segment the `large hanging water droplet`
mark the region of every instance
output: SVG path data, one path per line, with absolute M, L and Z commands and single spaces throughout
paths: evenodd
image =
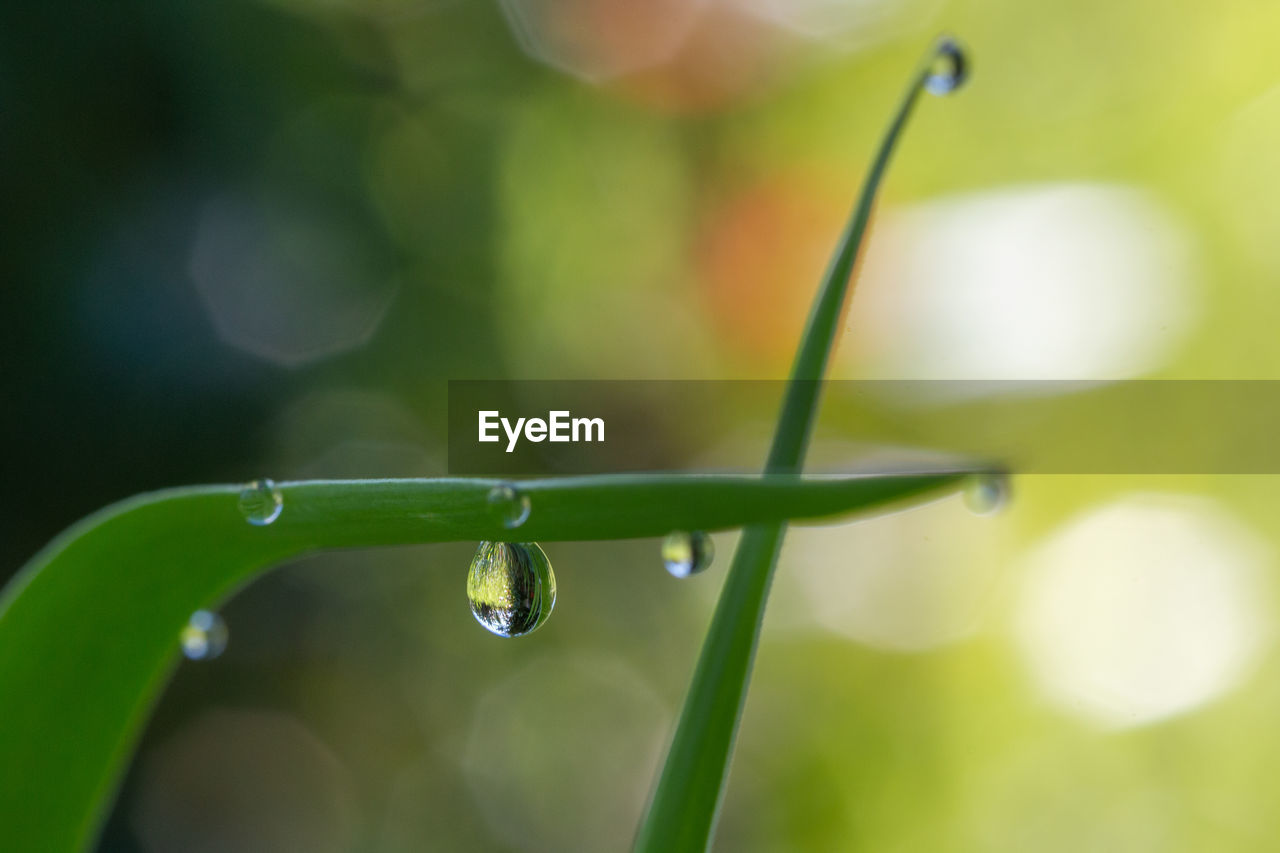
M 504 483 L 492 488 L 487 496 L 487 502 L 490 512 L 508 529 L 514 529 L 520 526 L 529 518 L 531 511 L 531 499 L 512 484 Z
M 947 95 L 958 89 L 967 79 L 969 71 L 967 57 L 958 42 L 950 38 L 944 38 L 937 43 L 935 55 L 924 83 L 926 90 L 935 95 Z
M 970 511 L 978 515 L 991 515 L 1000 511 L 1008 502 L 1010 495 L 1009 477 L 1004 474 L 984 474 L 973 477 L 966 485 L 963 496 L 966 505 Z
M 676 578 L 684 578 L 703 571 L 713 562 L 715 549 L 711 537 L 703 531 L 675 531 L 667 536 L 662 545 L 662 558 L 667 571 Z
M 225 649 L 228 641 L 228 630 L 222 618 L 215 612 L 200 610 L 192 614 L 187 624 L 180 633 L 180 641 L 183 653 L 188 658 L 194 660 L 205 660 L 218 657 Z
M 530 633 L 542 625 L 553 611 L 556 597 L 556 582 L 550 562 L 537 543 L 481 542 L 469 568 L 467 579 L 467 594 L 471 610 L 478 622 L 489 631 L 502 637 L 515 637 Z
M 272 480 L 263 478 L 246 484 L 239 495 L 239 508 L 241 513 L 249 523 L 258 526 L 270 525 L 280 516 L 283 506 L 282 494 Z

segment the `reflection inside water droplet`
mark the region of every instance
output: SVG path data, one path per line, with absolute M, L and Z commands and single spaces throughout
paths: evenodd
M 667 571 L 676 578 L 684 578 L 704 571 L 711 563 L 714 558 L 714 545 L 709 535 L 701 531 L 676 531 L 667 536 L 662 545 L 662 558 Z
M 225 649 L 228 641 L 228 630 L 222 618 L 215 612 L 200 610 L 192 614 L 187 624 L 180 633 L 180 642 L 184 655 L 191 660 L 205 660 L 218 657 Z
M 241 513 L 249 523 L 258 526 L 269 525 L 280 516 L 283 506 L 283 499 L 281 493 L 272 480 L 264 478 L 246 484 L 239 495 L 239 508 Z
M 1009 502 L 1010 490 L 1008 476 L 1003 474 L 984 474 L 972 478 L 966 486 L 963 495 L 965 503 L 969 510 L 978 515 L 991 515 L 1000 511 Z
M 926 90 L 935 95 L 945 95 L 953 92 L 966 82 L 969 71 L 967 57 L 958 43 L 954 39 L 944 38 L 938 43 L 933 61 L 924 83 Z
M 519 527 L 529 518 L 531 511 L 531 501 L 529 496 L 518 490 L 513 484 L 504 483 L 493 487 L 488 494 L 487 503 L 492 514 L 508 529 L 513 529 Z
M 520 636 L 534 631 L 544 623 L 553 610 L 556 596 L 556 584 L 553 570 L 543 550 L 535 543 L 481 542 L 470 566 L 467 578 L 467 595 L 472 613 L 480 624 L 492 633 L 505 637 Z

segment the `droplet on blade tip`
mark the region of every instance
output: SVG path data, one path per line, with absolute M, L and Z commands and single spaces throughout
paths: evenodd
M 714 558 L 714 543 L 709 535 L 701 531 L 675 531 L 667 536 L 662 545 L 662 558 L 667 571 L 676 578 L 683 578 L 700 573 L 709 567 Z
M 963 495 L 967 508 L 975 514 L 985 516 L 995 514 L 1004 508 L 1009 500 L 1010 494 L 1009 477 L 1004 474 L 984 474 L 973 477 L 966 486 Z
M 551 614 L 556 600 L 556 581 L 550 562 L 539 545 L 535 543 L 486 542 L 480 543 L 467 574 L 467 596 L 472 613 L 482 626 L 498 636 L 513 637 L 525 635 L 539 628 Z
M 926 90 L 932 94 L 941 96 L 953 93 L 965 83 L 969 74 L 969 62 L 966 54 L 956 39 L 945 37 L 936 44 L 934 56 L 924 83 Z
M 264 478 L 247 483 L 239 494 L 238 504 L 240 512 L 249 523 L 256 526 L 265 526 L 274 522 L 281 514 L 283 507 L 283 498 L 281 492 L 272 480 Z
M 228 639 L 228 630 L 224 621 L 217 613 L 205 610 L 197 610 L 191 617 L 180 633 L 180 642 L 184 656 L 192 660 L 206 660 L 218 657 L 225 650 Z

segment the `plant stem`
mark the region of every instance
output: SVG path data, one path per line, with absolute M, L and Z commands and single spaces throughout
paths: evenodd
M 759 637 L 767 596 L 786 526 L 782 522 L 746 527 L 725 581 L 653 798 L 637 833 L 635 850 L 657 853 L 708 849 L 717 821 Z M 792 369 L 765 472 L 788 472 L 800 469 L 819 405 L 822 379 L 836 335 L 848 286 L 859 259 L 876 196 L 890 159 L 940 49 L 950 42 L 939 42 L 916 71 L 883 138 L 814 303 Z

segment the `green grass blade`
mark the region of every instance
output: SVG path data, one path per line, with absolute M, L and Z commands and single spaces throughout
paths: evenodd
M 720 529 L 783 519 L 816 518 L 880 506 L 952 486 L 964 471 L 824 478 L 638 475 L 529 481 L 519 484 L 532 500 L 532 515 L 517 531 L 506 530 L 490 513 L 485 499 L 496 481 L 451 479 L 305 482 L 281 485 L 285 508 L 276 523 L 261 528 L 247 524 L 238 510 L 238 486 L 213 486 L 176 489 L 143 495 L 109 507 L 71 527 L 31 561 L 0 595 L 0 834 L 3 849 L 55 853 L 78 850 L 92 841 L 148 712 L 176 663 L 179 631 L 193 611 L 216 604 L 268 567 L 304 553 L 331 548 L 479 539 L 568 540 L 659 536 L 677 528 Z M 460 608 L 466 566 L 458 565 Z
M 738 546 L 709 628 L 663 769 L 636 837 L 635 850 L 656 853 L 704 850 L 710 846 L 722 799 L 730 762 L 748 686 L 772 574 L 786 527 L 779 521 L 746 528 Z M 837 331 L 849 282 L 856 265 L 878 191 L 891 156 L 939 53 L 952 48 L 953 42 L 939 42 L 916 71 L 885 134 L 815 300 L 796 357 L 766 467 L 767 472 L 797 471 L 803 460 L 819 404 L 821 382 Z

